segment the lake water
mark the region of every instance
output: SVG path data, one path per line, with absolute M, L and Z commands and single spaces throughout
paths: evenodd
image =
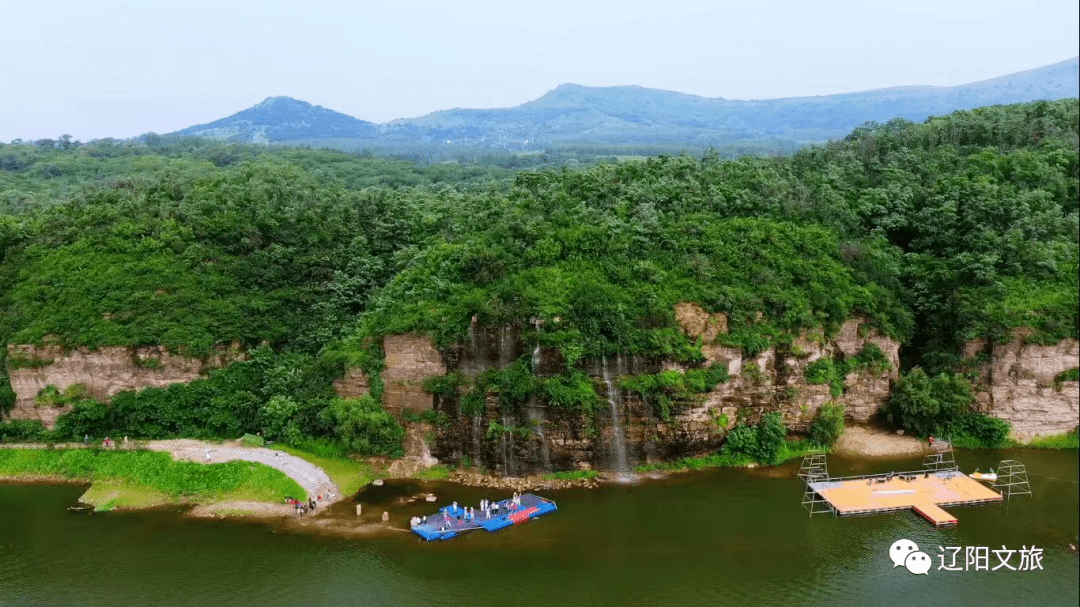
M 995 466 L 1000 459 L 1016 458 L 1028 466 L 1035 496 L 1014 498 L 1010 504 L 950 509 L 961 523 L 955 529 L 937 530 L 910 512 L 864 518 L 809 517 L 800 505 L 802 485 L 794 476 L 798 462 L 774 469 L 714 470 L 632 485 L 549 493 L 559 504 L 558 513 L 497 533 L 475 532 L 444 543 L 425 543 L 406 533 L 368 539 L 345 539 L 287 531 L 268 524 L 187 519 L 173 512 L 87 514 L 69 510 L 82 491 L 77 486 L 0 486 L 0 606 L 208 606 L 212 605 L 391 606 L 579 606 L 816 605 L 866 607 L 877 605 L 1076 605 L 1080 591 L 1077 555 L 1067 545 L 1078 543 L 1077 451 L 959 452 L 956 457 L 964 470 Z M 1041 571 L 938 571 L 940 547 L 1042 548 Z M 364 491 L 359 497 L 370 512 L 401 494 L 434 489 L 442 500 L 469 503 L 498 494 L 448 485 L 401 483 Z M 934 568 L 919 577 L 893 565 L 886 554 L 893 541 L 910 538 L 933 558 Z M 921 461 L 859 462 L 830 455 L 830 473 L 840 475 L 918 468 Z M 408 517 L 431 510 L 429 503 L 393 508 L 395 526 L 407 526 Z M 353 509 L 347 502 L 337 512 Z

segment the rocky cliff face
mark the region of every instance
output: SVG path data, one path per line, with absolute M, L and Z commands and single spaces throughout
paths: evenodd
M 35 398 L 45 386 L 51 385 L 61 390 L 77 384 L 83 384 L 92 398 L 103 401 L 122 391 L 165 386 L 175 383 L 188 382 L 215 368 L 221 367 L 242 356 L 238 348 L 221 347 L 216 354 L 205 361 L 171 354 L 164 347 L 106 347 L 93 351 L 83 348 L 65 352 L 58 346 L 8 345 L 9 365 L 17 368 L 8 369 L 10 381 L 17 398 L 16 405 L 10 413 L 11 418 L 42 420 L 47 427 L 53 427 L 57 418 L 71 407 L 35 406 Z M 12 360 L 22 362 L 11 365 Z
M 869 327 L 864 319 L 851 319 L 842 326 L 838 334 L 829 338 L 821 334 L 801 334 L 788 346 L 779 346 L 748 357 L 740 349 L 709 342 L 726 329 L 726 318 L 719 314 L 705 323 L 687 323 L 677 316 L 685 332 L 692 337 L 702 337 L 707 364 L 715 362 L 727 365 L 731 379 L 708 394 L 703 405 L 684 410 L 674 417 L 672 424 L 660 424 L 661 435 L 668 434 L 674 439 L 672 456 L 685 447 L 695 452 L 719 447 L 718 423 L 726 422 L 726 430 L 740 421 L 755 423 L 769 411 L 780 411 L 789 427 L 798 431 L 807 431 L 820 405 L 832 400 L 843 403 L 848 417 L 857 422 L 866 422 L 888 399 L 891 381 L 898 377 L 900 343 Z M 833 398 L 828 384 L 812 385 L 805 380 L 805 371 L 810 364 L 822 358 L 845 359 L 859 354 L 869 344 L 876 345 L 885 355 L 890 367 L 886 373 L 858 372 L 846 376 L 843 394 Z M 723 331 L 710 335 L 708 327 L 723 327 Z M 699 319 L 704 312 L 692 304 L 679 304 L 695 308 Z
M 1080 381 L 1057 382 L 1056 377 L 1064 371 L 1080 366 L 1080 341 L 1068 339 L 1051 346 L 1025 343 L 1025 337 L 1030 334 L 1030 330 L 1022 329 L 1014 332 L 1014 339 L 1006 343 L 995 343 L 980 339 L 967 343 L 964 353 L 966 358 L 975 360 L 980 372 L 977 399 L 978 405 L 982 411 L 1005 420 L 1012 424 L 1014 437 L 1024 441 L 1039 436 L 1068 432 L 1080 425 Z
M 499 406 L 497 394 L 488 394 L 484 411 L 471 417 L 461 414 L 456 398 L 441 398 L 422 392 L 423 378 L 458 371 L 472 377 L 489 368 L 503 368 L 526 356 L 535 375 L 545 377 L 557 374 L 565 364 L 557 349 L 526 347 L 519 326 L 474 327 L 466 341 L 440 353 L 424 336 L 387 336 L 383 344 L 386 355 L 384 403 L 390 411 L 435 409 L 444 413 L 449 423 L 435 429 L 430 452 L 441 461 L 472 460 L 488 469 L 514 475 L 554 469 L 598 468 L 609 469 L 712 451 L 719 447 L 724 431 L 742 420 L 753 424 L 766 412 L 779 410 L 793 429 L 807 429 L 819 406 L 831 399 L 829 385 L 809 385 L 803 376 L 807 365 L 822 357 L 845 358 L 859 353 L 868 343 L 879 346 L 892 366 L 886 374 L 854 373 L 846 378 L 845 394 L 835 399 L 845 404 L 850 418 L 866 421 L 888 397 L 890 380 L 897 376 L 899 343 L 875 332 L 861 318 L 848 321 L 836 336 L 801 335 L 789 346 L 772 348 L 750 358 L 740 350 L 715 343 L 727 329 L 727 317 L 721 314 L 711 315 L 693 304 L 680 304 L 675 315 L 686 334 L 703 339 L 706 361 L 726 364 L 732 379 L 701 398 L 698 403 L 675 410 L 667 421 L 656 416 L 650 405 L 618 386 L 622 377 L 673 368 L 683 370 L 679 365 L 629 356 L 582 362 L 578 367 L 593 378 L 594 389 L 602 402 L 595 416 L 562 410 L 534 396 L 521 410 L 505 411 Z M 351 368 L 335 386 L 343 397 L 366 394 L 370 384 L 360 371 Z

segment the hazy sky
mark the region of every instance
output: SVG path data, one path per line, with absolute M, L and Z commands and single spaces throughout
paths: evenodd
M 3 1 L 0 22 L 0 141 L 72 135 L 79 139 L 169 132 L 230 115 L 273 95 L 287 95 L 377 123 L 454 107 L 505 107 L 531 100 L 564 82 L 598 86 L 632 84 L 709 96 L 742 99 L 826 94 L 912 84 L 955 85 L 1042 66 L 1078 55 L 1080 22 L 1076 0 L 1033 2 L 978 0 L 819 1 L 815 0 L 725 2 L 721 0 L 547 0 L 525 8 L 525 2 L 475 0 L 407 1 L 151 0 Z

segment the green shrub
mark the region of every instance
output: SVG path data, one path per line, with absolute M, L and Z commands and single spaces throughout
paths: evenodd
M 1010 426 L 1006 421 L 980 413 L 969 412 L 962 415 L 949 426 L 946 431 L 955 445 L 970 448 L 999 448 L 1007 445 L 1010 430 Z
M 241 438 L 241 442 L 246 445 L 256 447 L 265 447 L 266 441 L 260 436 L 253 434 L 247 433 Z
M 44 367 L 53 364 L 54 360 L 50 358 L 40 357 L 25 354 L 22 350 L 15 350 L 7 352 L 6 363 L 7 368 L 12 370 L 21 369 L 32 369 Z
M 89 391 L 85 385 L 81 384 L 73 384 L 61 391 L 51 384 L 44 386 L 35 397 L 35 405 L 60 408 L 86 399 L 89 395 Z
M 262 430 L 263 435 L 269 439 L 281 441 L 293 445 L 303 437 L 296 420 L 300 409 L 300 404 L 293 399 L 286 396 L 276 395 L 266 402 L 259 410 L 257 421 Z
M 14 420 L 0 421 L 0 442 L 53 442 L 56 438 L 55 434 L 46 429 L 40 421 L 36 420 Z
M 428 423 L 440 429 L 448 428 L 451 423 L 451 419 L 449 415 L 444 412 L 433 409 L 422 410 L 419 414 L 407 409 L 401 412 L 402 420 L 412 423 Z
M 459 399 L 459 408 L 462 415 L 470 417 L 482 415 L 485 411 L 487 406 L 486 400 L 487 396 L 487 392 L 486 388 L 478 382 Z
M 740 424 L 731 429 L 727 434 L 725 443 L 723 448 L 725 452 L 732 453 L 739 453 L 751 455 L 757 452 L 757 432 L 755 427 Z
M 381 404 L 368 394 L 360 398 L 333 398 L 324 414 L 332 423 L 335 434 L 350 450 L 363 455 L 384 455 L 392 457 L 399 457 L 403 455 L 402 443 L 404 436 L 404 430 L 394 418 L 384 410 Z
M 921 368 L 917 367 L 897 381 L 884 411 L 888 421 L 917 436 L 942 435 L 967 412 L 974 399 L 970 383 L 961 375 L 953 373 L 943 373 L 930 378 Z
M 716 386 L 728 380 L 728 371 L 726 366 L 718 363 L 714 363 L 705 369 L 691 369 L 685 372 L 670 370 L 654 374 L 643 374 L 624 378 L 620 383 L 620 387 L 635 392 L 647 403 L 651 404 L 655 414 L 662 419 L 668 420 L 673 408 L 699 402 L 702 395 L 716 388 Z
M 348 460 L 348 449 L 346 445 L 339 440 L 332 438 L 321 437 L 319 438 L 312 438 L 302 439 L 295 445 L 295 449 L 305 452 L 317 457 L 334 460 Z
M 876 375 L 887 372 L 891 367 L 887 357 L 879 347 L 872 343 L 868 343 L 855 355 L 842 361 L 823 357 L 807 365 L 804 373 L 807 383 L 816 385 L 828 383 L 830 387 L 830 393 L 834 398 L 841 396 L 846 388 L 846 376 L 854 372 L 868 371 Z
M 750 457 L 760 463 L 770 465 L 778 463 L 785 441 L 787 429 L 779 412 L 772 412 L 764 415 L 757 426 L 738 425 L 728 433 L 722 450 L 723 454 L 733 455 L 742 454 Z
M 12 410 L 17 402 L 17 395 L 11 387 L 10 381 L 7 373 L 7 369 L 2 358 L 0 358 L 0 417 Z
M 596 392 L 592 379 L 581 370 L 563 371 L 558 375 L 541 380 L 543 394 L 550 405 L 557 408 L 570 411 L 578 411 L 588 415 L 594 414 L 603 401 L 600 395 Z
M 756 428 L 757 432 L 757 451 L 753 454 L 756 460 L 764 464 L 773 465 L 778 463 L 781 450 L 785 442 L 787 429 L 779 412 L 773 412 L 765 415 Z
M 455 370 L 443 375 L 435 375 L 429 376 L 424 379 L 423 386 L 424 391 L 448 400 L 455 400 L 458 396 L 460 387 L 467 385 L 468 379 L 462 371 Z
M 1056 376 L 1054 381 L 1055 385 L 1059 387 L 1065 382 L 1072 381 L 1080 381 L 1080 367 L 1074 367 L 1060 373 Z
M 805 378 L 809 384 L 816 385 L 828 383 L 830 386 L 830 394 L 834 397 L 842 396 L 845 385 L 844 381 L 843 364 L 837 364 L 832 359 L 823 357 L 809 364 L 805 371 Z
M 844 406 L 840 403 L 830 401 L 821 405 L 816 414 L 810 429 L 810 441 L 816 444 L 827 447 L 833 445 L 843 434 L 845 429 L 844 422 Z
M 883 374 L 891 369 L 891 365 L 886 355 L 876 344 L 870 343 L 866 343 L 859 352 L 848 360 L 848 365 L 846 374 L 855 371 L 868 371 L 876 375 Z

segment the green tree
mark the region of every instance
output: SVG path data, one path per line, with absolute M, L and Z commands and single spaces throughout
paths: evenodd
M 354 399 L 340 398 L 333 398 L 324 413 L 333 425 L 333 430 L 339 439 L 343 441 L 350 450 L 363 455 L 384 455 L 399 458 L 403 453 L 402 443 L 404 431 L 396 419 L 385 411 L 380 403 L 369 395 Z
M 961 374 L 943 373 L 930 377 L 921 368 L 917 367 L 897 380 L 885 410 L 888 421 L 918 436 L 941 435 L 968 412 L 974 398 L 970 383 Z
M 822 446 L 832 446 L 843 434 L 845 429 L 844 422 L 844 405 L 833 400 L 820 405 L 810 429 L 810 441 Z

